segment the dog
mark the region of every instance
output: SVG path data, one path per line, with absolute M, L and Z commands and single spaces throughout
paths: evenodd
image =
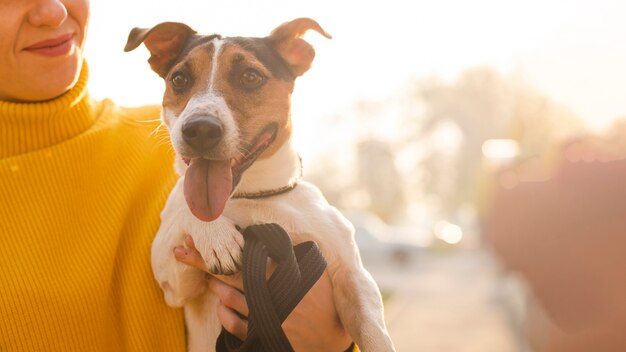
M 182 245 L 186 234 L 190 234 L 211 273 L 228 275 L 239 271 L 244 240 L 235 225 L 243 227 L 261 223 L 277 223 L 288 232 L 294 244 L 311 240 L 316 242 L 328 263 L 327 269 L 332 282 L 335 306 L 342 323 L 363 352 L 395 351 L 384 322 L 382 300 L 375 282 L 363 267 L 354 238 L 354 227 L 323 196 L 313 184 L 301 180 L 301 161 L 293 146 L 290 101 L 295 79 L 310 69 L 315 53 L 313 47 L 301 37 L 310 29 L 330 39 L 318 23 L 308 18 L 299 18 L 281 25 L 264 38 L 208 36 L 198 34 L 184 23 L 166 22 L 149 29 L 135 28 L 130 32 L 125 51 L 133 50 L 143 43 L 150 52 L 149 65 L 166 83 L 162 109 L 162 121 L 167 126 L 176 155 L 175 168 L 181 177 L 172 190 L 161 214 L 161 224 L 152 246 L 152 269 L 168 304 L 175 307 L 184 306 L 190 351 L 205 351 L 214 347 L 221 328 L 215 312 L 217 298 L 206 289 L 205 273 L 178 262 L 173 256 L 173 248 Z

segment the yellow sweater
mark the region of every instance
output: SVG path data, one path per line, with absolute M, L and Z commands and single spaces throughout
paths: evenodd
M 184 328 L 182 311 L 167 307 L 150 269 L 150 246 L 159 224 L 159 213 L 175 180 L 172 166 L 173 155 L 167 142 L 162 141 L 163 137 L 152 133 L 158 125 L 158 107 L 128 109 L 115 106 L 110 101 L 94 102 L 86 93 L 87 69 L 85 65 L 77 86 L 62 97 L 45 103 L 23 104 L 0 102 L 0 351 L 184 351 Z

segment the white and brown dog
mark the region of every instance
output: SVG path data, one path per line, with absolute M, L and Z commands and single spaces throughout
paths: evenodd
M 183 245 L 185 234 L 190 234 L 212 274 L 232 274 L 239 270 L 243 239 L 235 224 L 242 227 L 262 223 L 278 223 L 289 233 L 294 243 L 312 240 L 318 244 L 326 260 L 333 287 L 335 305 L 342 322 L 361 350 L 368 352 L 382 352 L 395 350 L 384 325 L 382 301 L 376 285 L 362 264 L 354 238 L 354 228 L 334 207 L 330 206 L 316 186 L 300 180 L 301 163 L 291 141 L 290 99 L 295 79 L 309 69 L 315 54 L 313 47 L 301 38 L 306 31 L 312 30 L 331 38 L 313 19 L 301 18 L 279 26 L 266 38 L 201 36 L 185 24 L 166 22 L 149 29 L 136 28 L 131 31 L 125 50 L 130 52 L 143 42 L 150 52 L 149 64 L 166 82 L 162 118 L 169 129 L 171 141 L 178 156 L 175 167 L 181 176 L 171 193 L 161 216 L 162 222 L 152 247 L 152 265 L 156 279 L 164 291 L 167 303 L 173 306 L 184 306 L 190 351 L 205 351 L 214 347 L 220 328 L 215 311 L 217 300 L 206 288 L 205 273 L 175 261 L 172 248 Z

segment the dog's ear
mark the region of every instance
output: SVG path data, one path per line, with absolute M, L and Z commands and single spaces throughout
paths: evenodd
M 313 30 L 329 39 L 332 38 L 317 22 L 309 18 L 299 18 L 292 21 L 284 23 L 272 31 L 268 38 L 272 46 L 289 65 L 293 74 L 297 77 L 305 73 L 311 66 L 315 53 L 314 48 L 301 37 L 309 30 Z
M 197 31 L 182 23 L 172 22 L 164 22 L 150 29 L 140 28 L 135 28 L 131 30 L 124 51 L 128 52 L 135 49 L 143 42 L 152 55 L 148 61 L 152 69 L 163 78 L 166 75 L 171 65 L 181 52 L 187 42 Z

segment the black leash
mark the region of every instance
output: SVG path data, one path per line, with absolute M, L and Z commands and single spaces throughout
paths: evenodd
M 294 352 L 281 326 L 282 323 L 322 274 L 326 267 L 326 263 L 317 245 L 311 241 L 302 243 L 294 247 L 287 233 L 277 224 L 252 225 L 243 231 L 245 241 L 243 253 L 243 282 L 246 300 L 249 308 L 248 327 L 248 334 L 244 342 L 223 329 L 216 343 L 216 352 Z M 266 281 L 266 269 L 268 256 L 276 262 L 277 266 L 270 278 Z

